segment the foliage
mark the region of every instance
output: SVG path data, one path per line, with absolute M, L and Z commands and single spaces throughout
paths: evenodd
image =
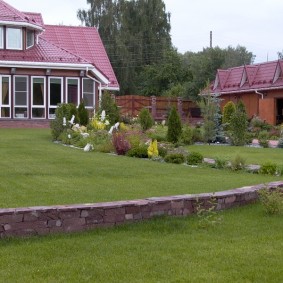
M 148 137 L 154 140 L 155 138 L 158 142 L 162 142 L 167 141 L 167 130 L 168 130 L 167 126 L 160 125 L 156 125 L 152 127 L 150 131 L 147 132 Z
M 258 137 L 259 143 L 262 147 L 267 148 L 269 144 L 268 141 L 269 137 L 269 133 L 265 130 L 260 132 L 259 131 Z
M 91 0 L 87 2 L 91 5 L 89 10 L 78 10 L 78 18 L 88 26 L 96 26 L 104 44 L 118 80 L 120 84 L 121 94 L 127 94 L 138 93 L 139 90 L 143 89 L 142 85 L 143 81 L 140 78 L 140 73 L 145 66 L 152 66 L 157 65 L 161 68 L 166 60 L 165 52 L 172 48 L 170 33 L 170 14 L 166 12 L 165 5 L 162 0 L 156 0 L 152 1 L 142 0 L 119 1 L 115 0 Z
M 236 154 L 235 158 L 230 161 L 230 167 L 232 171 L 236 171 L 243 170 L 245 167 L 246 162 L 245 158 L 241 157 L 243 156 L 237 155 Z
M 81 101 L 80 105 L 79 103 L 78 112 L 78 118 L 80 125 L 87 126 L 89 122 L 89 114 L 87 109 L 86 109 L 83 101 Z
M 153 119 L 151 115 L 151 114 L 147 108 L 143 108 L 140 112 L 139 115 L 139 119 L 141 126 L 142 130 L 145 131 L 151 128 L 153 125 L 154 124 Z
M 223 219 L 222 218 L 216 210 L 217 208 L 217 200 L 213 197 L 207 201 L 207 208 L 205 201 L 201 202 L 197 199 L 196 207 L 196 211 L 198 219 L 198 227 L 200 228 L 207 229 L 214 226 L 221 224 Z
M 282 212 L 283 210 L 283 193 L 278 189 L 264 189 L 259 191 L 258 192 L 260 201 L 263 206 L 265 212 L 270 215 L 278 214 Z
M 277 171 L 277 165 L 274 163 L 270 161 L 268 161 L 261 165 L 260 170 L 259 168 L 259 172 L 260 174 L 275 175 Z
M 229 123 L 230 125 L 232 115 L 235 113 L 236 109 L 236 108 L 235 104 L 231 101 L 227 102 L 223 108 L 223 114 L 222 121 L 224 125 L 225 123 L 226 129 L 229 129 Z
M 221 99 L 220 101 L 219 95 L 213 95 L 212 96 L 207 86 L 208 93 L 204 94 L 201 100 L 198 104 L 201 109 L 202 116 L 204 120 L 204 126 L 203 124 L 204 131 L 203 136 L 204 140 L 206 143 L 210 143 L 215 141 L 222 140 L 224 135 L 223 132 L 223 128 L 221 122 L 221 118 L 222 116 L 220 112 L 220 105 Z
M 74 114 L 75 118 L 74 123 L 78 122 L 76 105 L 70 103 L 68 104 L 59 104 L 55 111 L 55 119 L 51 121 L 50 125 L 51 129 L 51 132 L 53 140 L 58 140 L 59 137 L 62 132 L 68 128 L 70 128 L 70 124 L 69 122 Z M 65 118 L 66 123 L 64 126 L 64 119 Z
M 159 156 L 163 157 L 164 159 L 165 157 L 166 156 L 168 151 L 166 147 L 163 145 L 158 144 L 158 150 Z
M 193 128 L 193 134 L 192 139 L 193 143 L 198 142 L 202 142 L 204 141 L 202 132 L 200 127 L 197 127 Z
M 104 130 L 109 128 L 110 124 L 108 116 L 106 116 L 106 112 L 104 111 L 103 110 L 100 114 L 98 113 L 97 113 L 92 117 L 90 121 L 90 125 L 93 129 L 98 130 Z
M 232 116 L 231 115 L 230 123 L 230 127 L 229 136 L 233 145 L 237 146 L 241 146 L 245 144 L 246 142 L 246 136 L 248 124 L 246 112 L 243 108 L 242 104 L 238 103 L 236 106 L 236 110 Z
M 191 152 L 187 157 L 187 163 L 190 165 L 195 165 L 199 164 L 203 162 L 203 155 L 201 153 L 197 152 Z
M 126 154 L 127 156 L 131 157 L 144 158 L 148 158 L 148 147 L 144 144 L 139 144 L 139 145 L 132 147 L 131 148 Z
M 223 169 L 227 167 L 228 165 L 228 161 L 225 159 L 217 157 L 216 159 L 215 157 L 215 163 L 213 167 L 217 169 Z
M 171 153 L 173 154 L 169 154 L 165 156 L 164 161 L 168 163 L 181 164 L 183 164 L 185 161 L 185 156 L 183 154 L 179 153 Z
M 158 147 L 157 140 L 152 140 L 154 141 L 151 141 L 147 150 L 148 156 L 149 158 L 153 158 L 158 156 L 159 155 L 158 151 Z
M 181 141 L 186 145 L 191 145 L 193 142 L 193 130 L 189 125 L 185 125 L 182 130 Z
M 119 121 L 120 117 L 119 110 L 114 100 L 109 92 L 105 91 L 102 96 L 99 109 L 99 114 L 101 114 L 103 110 L 104 111 L 105 111 L 109 120 L 110 124 L 112 125 Z
M 176 143 L 178 142 L 182 134 L 182 123 L 179 115 L 175 106 L 173 106 L 169 114 L 168 121 L 168 126 L 167 139 L 169 142 Z
M 121 133 L 117 132 L 112 135 L 112 139 L 113 145 L 117 154 L 120 155 L 124 155 L 129 151 L 130 147 L 130 145 L 127 139 L 126 138 L 124 133 Z

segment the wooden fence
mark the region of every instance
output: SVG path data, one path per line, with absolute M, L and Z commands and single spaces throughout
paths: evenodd
M 117 105 L 120 109 L 121 115 L 126 115 L 132 117 L 138 116 L 141 109 L 145 108 L 149 109 L 153 117 L 156 121 L 160 121 L 166 119 L 170 110 L 172 106 L 175 106 L 179 113 L 180 117 L 184 120 L 193 121 L 201 119 L 201 114 L 200 109 L 196 103 L 190 100 L 180 98 L 160 97 L 153 96 L 149 97 L 134 95 L 129 95 L 125 96 L 114 96 Z

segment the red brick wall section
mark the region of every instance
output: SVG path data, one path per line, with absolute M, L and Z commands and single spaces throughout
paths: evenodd
M 222 210 L 255 202 L 258 198 L 257 191 L 264 188 L 283 188 L 283 181 L 279 181 L 263 185 L 249 186 L 231 190 L 213 193 L 206 193 L 195 195 L 185 195 L 151 198 L 139 200 L 113 202 L 89 204 L 57 206 L 0 209 L 0 237 L 19 236 L 44 235 L 54 233 L 66 233 L 98 228 L 103 227 L 112 227 L 120 224 L 129 223 L 150 219 L 155 216 L 167 215 L 168 216 L 187 216 L 196 213 L 196 206 L 197 202 L 208 209 L 212 197 L 216 199 L 217 203 L 217 210 Z

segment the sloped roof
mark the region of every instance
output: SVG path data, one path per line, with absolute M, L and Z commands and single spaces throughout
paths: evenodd
M 44 27 L 44 20 L 43 22 L 42 14 L 41 13 L 25 12 L 23 13 L 30 18 L 30 19 L 38 24 L 42 27 Z
M 119 86 L 118 82 L 112 67 L 105 49 L 101 39 L 96 28 L 92 27 L 73 26 L 53 25 L 45 25 L 45 32 L 40 36 L 48 41 L 69 51 L 74 54 L 76 54 L 91 63 L 102 73 L 109 79 L 109 86 L 111 87 L 118 88 Z
M 5 2 L 1 0 L 0 1 L 0 22 L 15 23 L 21 23 L 21 25 L 27 25 L 32 26 L 36 28 L 42 29 L 43 27 L 41 23 L 37 22 L 35 18 L 31 17 L 26 13 L 21 12 L 16 9 Z
M 21 51 L 17 50 L 6 50 L 0 49 L 0 60 L 10 61 L 33 62 L 57 63 L 78 64 L 82 64 L 91 63 L 86 60 L 64 49 L 59 47 L 44 39 L 40 37 L 39 43 L 32 48 L 25 50 Z
M 283 88 L 283 81 L 282 77 L 283 65 L 283 60 L 274 61 L 268 62 L 252 65 L 241 66 L 227 69 L 225 73 L 227 77 L 221 76 L 218 74 L 222 74 L 224 70 L 218 70 L 217 73 L 215 82 L 212 90 L 214 94 L 215 93 L 234 93 L 247 91 L 247 92 L 264 89 Z

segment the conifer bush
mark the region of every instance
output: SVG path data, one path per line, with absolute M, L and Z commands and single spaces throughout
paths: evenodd
M 182 123 L 179 115 L 177 111 L 176 107 L 173 106 L 169 114 L 168 121 L 168 126 L 167 139 L 168 141 L 173 143 L 177 143 L 181 137 L 182 133 Z
M 143 108 L 140 112 L 139 117 L 140 124 L 143 131 L 145 131 L 149 129 L 153 126 L 154 122 L 152 117 L 151 114 L 147 108 Z
M 99 114 L 104 110 L 106 113 L 110 123 L 112 125 L 119 121 L 120 120 L 120 116 L 119 109 L 114 100 L 109 92 L 104 92 L 101 99 Z
M 79 105 L 77 112 L 78 110 L 78 118 L 80 125 L 87 126 L 89 122 L 89 114 L 86 108 L 85 107 L 83 100 Z

